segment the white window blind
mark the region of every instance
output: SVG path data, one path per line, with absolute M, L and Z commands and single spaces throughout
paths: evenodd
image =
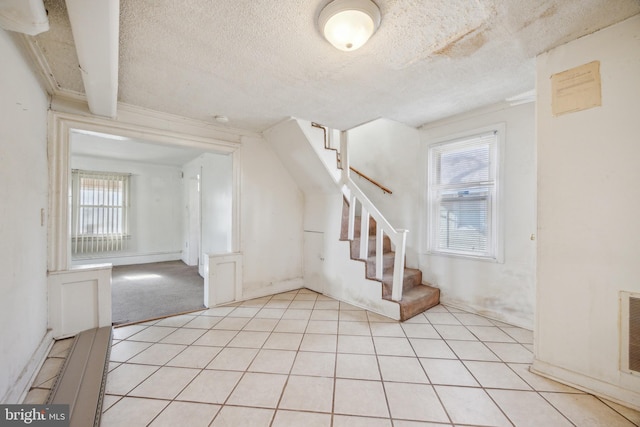
M 72 254 L 82 254 L 117 251 L 125 250 L 129 230 L 128 223 L 128 215 L 130 188 L 130 174 L 73 170 L 72 175 Z
M 430 207 L 429 230 L 430 251 L 437 252 L 495 258 L 497 207 L 496 193 L 497 159 L 497 136 L 495 131 L 483 134 L 434 145 L 429 148 L 429 195 Z

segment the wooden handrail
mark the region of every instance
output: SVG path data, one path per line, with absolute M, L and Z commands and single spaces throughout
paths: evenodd
M 368 181 L 374 185 L 378 187 L 385 193 L 392 194 L 392 191 L 388 188 L 379 183 L 361 172 L 355 168 L 351 166 L 350 165 L 350 170 L 352 171 L 364 179 Z
M 391 190 L 353 167 L 350 166 L 349 169 L 358 175 L 381 189 L 385 193 L 392 194 Z M 312 127 L 318 128 L 323 130 L 324 146 L 325 149 L 334 149 L 328 146 L 327 133 L 327 127 L 323 125 L 319 124 L 315 122 L 311 122 Z M 340 161 L 339 157 L 337 161 Z

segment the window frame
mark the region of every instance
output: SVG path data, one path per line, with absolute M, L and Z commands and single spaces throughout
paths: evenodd
M 463 132 L 434 139 L 426 144 L 424 157 L 426 164 L 425 188 L 426 188 L 424 224 L 426 247 L 425 254 L 434 255 L 502 263 L 504 262 L 504 212 L 503 181 L 504 143 L 506 127 L 503 122 Z M 490 249 L 486 255 L 463 251 L 438 249 L 438 238 L 437 217 L 440 205 L 436 195 L 440 188 L 435 188 L 433 183 L 434 177 L 432 171 L 435 149 L 446 145 L 459 143 L 476 137 L 480 137 L 494 132 L 496 138 L 494 145 L 494 169 L 493 190 L 490 194 L 489 208 L 491 221 L 488 242 Z M 479 188 L 470 183 L 469 188 Z
M 131 177 L 131 173 L 115 172 L 111 171 L 107 172 L 90 170 L 73 169 L 71 173 L 70 210 L 71 249 L 72 255 L 82 257 L 82 255 L 116 252 L 122 252 L 127 248 L 123 241 L 130 240 Z M 121 228 L 120 232 L 92 233 L 78 232 L 81 224 L 80 213 L 83 208 L 94 209 L 120 209 L 118 223 Z M 122 184 L 120 204 L 111 203 L 93 204 L 83 203 L 80 195 L 83 188 L 82 179 L 121 182 Z M 91 245 L 90 249 L 84 250 L 84 244 Z M 104 230 L 105 225 L 96 226 Z M 107 220 L 113 222 L 113 216 Z M 114 244 L 115 240 L 121 243 Z M 80 244 L 82 249 L 78 250 Z

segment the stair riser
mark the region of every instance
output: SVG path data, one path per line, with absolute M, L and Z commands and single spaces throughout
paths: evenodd
M 351 258 L 360 258 L 360 240 L 361 239 L 357 238 L 350 242 L 351 248 Z M 375 237 L 369 238 L 368 253 L 368 257 L 375 256 L 375 252 L 376 250 L 375 245 L 376 241 Z M 386 235 L 383 239 L 383 254 L 391 252 L 391 245 L 390 240 Z
M 416 286 L 422 285 L 422 275 L 421 271 L 410 269 L 412 270 L 405 269 L 405 272 L 403 280 L 403 292 L 405 292 Z M 393 275 L 386 275 L 383 279 L 383 295 L 391 295 L 391 292 L 393 280 Z M 412 271 L 409 275 L 407 271 Z

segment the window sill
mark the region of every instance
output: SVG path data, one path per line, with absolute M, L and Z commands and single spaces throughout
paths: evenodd
M 449 252 L 433 251 L 429 251 L 424 254 L 430 256 L 440 256 L 450 258 L 462 259 L 469 260 L 499 264 L 505 261 L 492 256 L 482 256 L 466 254 L 453 253 Z

